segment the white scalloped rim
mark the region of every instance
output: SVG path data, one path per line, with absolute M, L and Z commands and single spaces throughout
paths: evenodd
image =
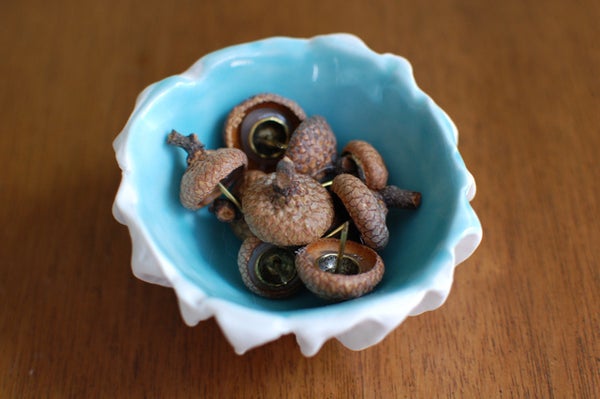
M 267 343 L 287 334 L 295 334 L 301 352 L 306 356 L 315 355 L 327 340 L 335 338 L 348 348 L 354 350 L 361 350 L 376 344 L 382 340 L 408 317 L 435 309 L 442 305 L 448 296 L 453 282 L 454 269 L 475 251 L 482 239 L 482 230 L 474 211 L 470 210 L 473 221 L 460 235 L 454 247 L 450 249 L 450 260 L 441 266 L 433 281 L 428 281 L 428 286 L 419 286 L 378 299 L 366 306 L 359 306 L 351 312 L 340 312 L 339 316 L 334 312 L 302 312 L 297 315 L 279 315 L 248 308 L 220 299 L 208 296 L 179 273 L 172 263 L 157 251 L 136 214 L 137 194 L 130 180 L 130 162 L 126 151 L 129 122 L 114 141 L 113 146 L 123 175 L 113 206 L 113 214 L 116 220 L 128 227 L 132 242 L 132 270 L 136 277 L 147 282 L 173 288 L 177 296 L 181 313 L 186 324 L 192 326 L 213 316 L 237 354 L 242 354 L 250 349 Z M 342 34 L 315 37 L 320 40 L 329 39 L 349 49 L 358 45 L 364 48 L 364 42 L 352 35 Z M 470 202 L 475 195 L 476 188 L 473 176 L 465 169 L 469 183 L 465 193 L 466 200 Z M 198 79 L 201 74 L 196 64 L 183 74 Z M 138 97 L 132 116 L 149 93 L 147 87 Z M 448 118 L 456 138 L 459 132 Z

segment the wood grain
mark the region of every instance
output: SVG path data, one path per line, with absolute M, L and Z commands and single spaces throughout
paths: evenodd
M 600 3 L 593 1 L 432 1 L 410 2 L 402 0 L 273 2 L 264 0 L 217 2 L 130 0 L 104 2 L 8 0 L 0 4 L 0 127 L 0 398 L 114 397 L 375 398 L 487 397 L 492 398 L 597 398 L 600 381 L 600 270 L 598 261 L 600 182 L 599 150 L 600 146 Z M 356 353 L 331 340 L 312 359 L 302 357 L 291 335 L 237 357 L 213 320 L 190 329 L 183 324 L 172 291 L 135 280 L 129 267 L 131 247 L 127 230 L 112 219 L 111 206 L 121 176 L 110 144 L 127 120 L 137 94 L 149 83 L 182 71 L 201 56 L 220 47 L 274 35 L 307 36 L 338 31 L 354 32 L 376 51 L 402 54 L 412 62 L 417 81 L 450 115 L 459 128 L 461 154 L 477 180 L 478 192 L 473 204 L 484 226 L 484 240 L 474 256 L 457 269 L 452 293 L 444 307 L 408 320 L 377 346 Z

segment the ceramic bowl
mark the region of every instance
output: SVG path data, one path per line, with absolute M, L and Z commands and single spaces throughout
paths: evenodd
M 294 334 L 301 351 L 306 356 L 314 355 L 328 339 L 335 338 L 351 350 L 360 350 L 378 343 L 407 318 L 440 307 L 450 292 L 455 267 L 473 253 L 482 238 L 481 225 L 469 202 L 475 194 L 475 183 L 457 150 L 457 129 L 447 115 L 416 85 L 409 62 L 396 55 L 374 53 L 357 37 L 347 34 L 332 34 L 306 39 L 277 37 L 229 47 L 204 56 L 184 72 L 150 85 L 139 96 L 129 120 L 113 144 L 123 177 L 113 206 L 114 218 L 128 227 L 132 242 L 132 270 L 139 279 L 172 288 L 176 294 L 183 319 L 190 327 L 212 316 L 238 354 L 287 334 Z M 173 129 L 186 134 L 195 132 L 208 149 L 222 146 L 222 131 L 226 116 L 234 106 L 249 97 L 264 92 L 276 93 L 294 100 L 310 115 L 323 115 L 335 131 L 340 148 L 351 139 L 365 139 L 378 149 L 387 163 L 391 184 L 421 192 L 423 196 L 421 207 L 416 211 L 390 210 L 387 221 L 391 243 L 380 253 L 387 267 L 383 279 L 372 293 L 350 301 L 331 303 L 305 292 L 286 300 L 265 299 L 252 293 L 243 285 L 236 263 L 240 240 L 204 208 L 195 212 L 183 208 L 179 201 L 179 183 L 186 166 L 184 152 L 166 144 L 166 136 Z

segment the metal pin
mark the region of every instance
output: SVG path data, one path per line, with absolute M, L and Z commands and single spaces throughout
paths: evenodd
M 266 146 L 283 150 L 287 150 L 288 146 L 287 144 L 268 139 L 264 138 L 259 138 L 255 141 Z
M 347 238 L 349 226 L 349 222 L 347 220 L 343 225 L 340 237 L 340 243 L 337 256 L 335 268 L 335 273 L 338 273 L 340 268 L 341 262 L 345 252 L 345 249 Z
M 323 237 L 325 238 L 330 238 L 332 237 L 344 229 L 344 227 L 349 223 L 348 221 L 340 225 L 333 230 L 328 234 Z
M 219 188 L 223 195 L 233 202 L 236 207 L 237 207 L 239 211 L 243 213 L 242 210 L 241 204 L 239 202 L 231 192 L 220 182 L 217 183 L 217 184 Z

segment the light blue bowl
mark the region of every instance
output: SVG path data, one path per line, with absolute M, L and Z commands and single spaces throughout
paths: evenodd
M 475 184 L 457 149 L 457 131 L 450 119 L 415 83 L 410 63 L 395 55 L 374 53 L 353 35 L 336 34 L 316 37 L 308 40 L 277 37 L 223 49 L 203 57 L 184 73 L 167 78 L 148 87 L 140 94 L 131 117 L 113 144 L 123 173 L 113 210 L 116 220 L 128 226 L 133 244 L 132 268 L 139 279 L 171 287 L 175 290 L 185 322 L 191 326 L 213 315 L 238 354 L 285 334 L 294 333 L 304 355 L 314 355 L 328 338 L 337 338 L 350 349 L 362 349 L 377 343 L 409 316 L 439 307 L 450 291 L 455 266 L 470 256 L 479 244 L 482 234 L 480 223 L 469 203 L 475 193 Z M 307 292 L 288 300 L 272 300 L 258 297 L 247 290 L 238 273 L 236 262 L 240 242 L 226 225 L 219 222 L 205 209 L 195 212 L 184 209 L 179 202 L 179 183 L 186 166 L 184 152 L 166 145 L 166 136 L 173 128 L 185 134 L 195 132 L 208 149 L 223 146 L 222 131 L 225 118 L 234 106 L 252 95 L 265 92 L 276 93 L 294 100 L 310 115 L 323 115 L 334 129 L 340 148 L 351 139 L 365 139 L 380 151 L 388 166 L 391 184 L 422 192 L 423 200 L 420 209 L 413 211 L 391 210 L 388 217 L 390 244 L 380 253 L 387 267 L 383 280 L 373 293 L 355 300 L 333 304 L 324 301 Z

